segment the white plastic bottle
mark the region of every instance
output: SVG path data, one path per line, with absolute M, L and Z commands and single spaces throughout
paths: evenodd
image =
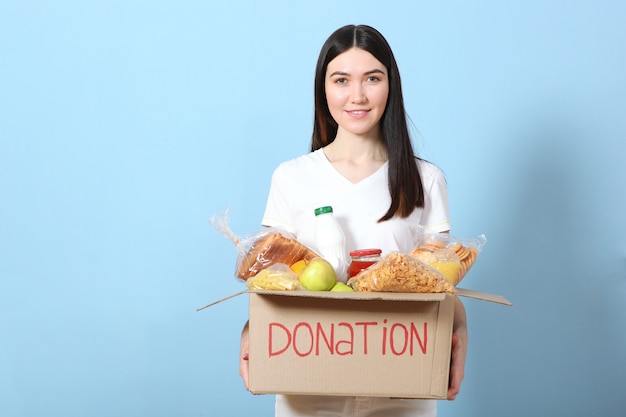
M 347 280 L 347 270 L 349 263 L 346 249 L 345 236 L 342 229 L 334 215 L 333 210 L 331 206 L 324 206 L 315 209 L 316 222 L 315 229 L 315 244 L 318 253 L 333 266 L 338 280 L 345 283 Z

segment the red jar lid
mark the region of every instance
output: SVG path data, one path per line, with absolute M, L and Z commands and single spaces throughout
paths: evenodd
M 350 252 L 349 255 L 352 257 L 359 257 L 366 256 L 379 255 L 383 252 L 382 251 L 381 249 L 358 249 L 360 250 L 355 250 Z

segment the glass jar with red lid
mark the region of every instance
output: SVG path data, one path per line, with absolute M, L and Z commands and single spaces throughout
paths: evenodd
M 380 260 L 382 251 L 381 249 L 372 248 L 370 249 L 362 249 L 351 251 L 349 254 L 351 258 L 351 262 L 348 269 L 348 274 L 349 278 L 356 276 L 360 272 L 376 263 Z

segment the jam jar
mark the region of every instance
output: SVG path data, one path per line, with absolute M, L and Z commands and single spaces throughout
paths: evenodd
M 348 269 L 348 274 L 349 278 L 353 277 L 363 270 L 378 262 L 380 260 L 382 251 L 381 249 L 362 249 L 351 251 L 349 254 L 351 258 L 351 262 Z

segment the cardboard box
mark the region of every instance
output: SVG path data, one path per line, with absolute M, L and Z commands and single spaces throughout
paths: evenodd
M 356 292 L 352 293 L 290 291 L 250 291 L 249 349 L 249 388 L 252 393 L 313 394 L 351 396 L 377 396 L 407 398 L 446 399 L 451 352 L 451 338 L 456 294 L 383 293 Z M 506 299 L 488 294 L 459 289 L 457 294 L 510 305 Z

